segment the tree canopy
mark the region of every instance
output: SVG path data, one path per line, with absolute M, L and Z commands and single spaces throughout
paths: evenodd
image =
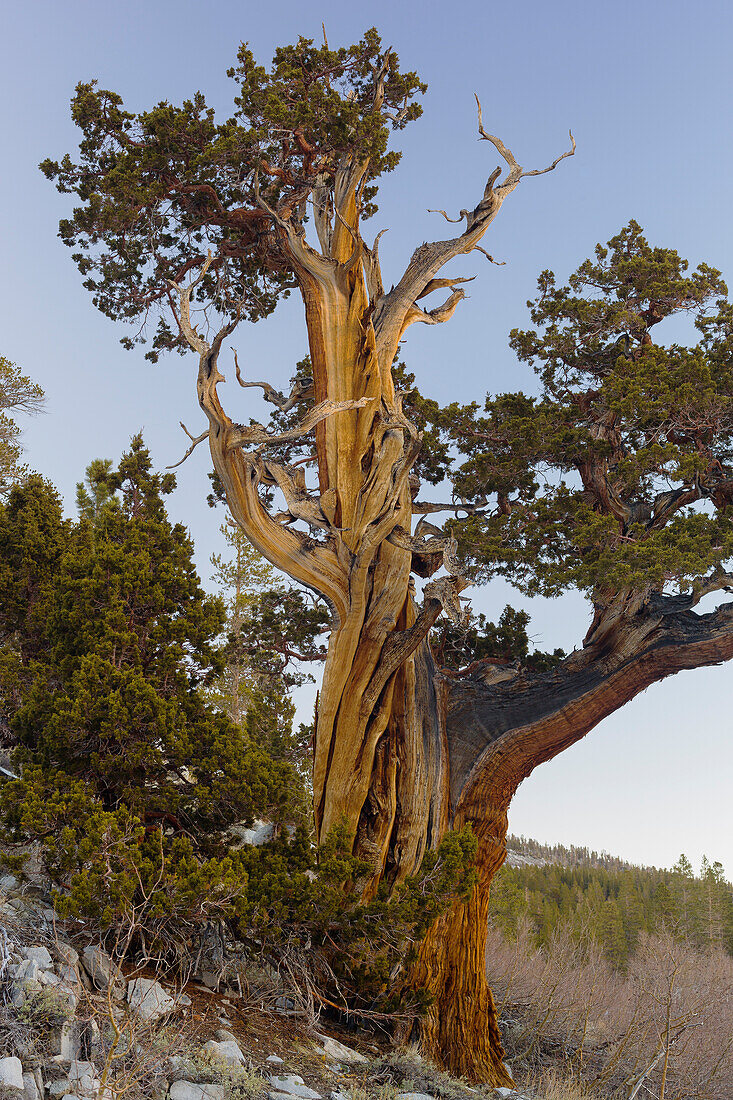
M 631 222 L 560 286 L 550 270 L 538 277 L 538 298 L 529 304 L 536 330 L 513 330 L 510 343 L 520 360 L 533 365 L 541 385 L 538 397 L 517 393 L 487 396 L 484 407 L 450 405 L 436 417 L 461 459 L 453 481 L 459 498 L 483 504 L 482 512 L 453 526 L 482 580 L 501 574 L 524 591 L 554 596 L 574 586 L 603 604 L 621 590 L 704 591 L 727 584 L 724 567 L 733 554 L 732 502 L 733 384 L 730 306 L 721 273 L 703 263 L 692 272 L 674 249 L 650 246 L 637 223 Z M 698 330 L 698 344 L 657 342 L 656 325 L 688 315 Z
M 148 355 L 154 361 L 162 349 L 189 350 L 176 320 L 177 304 L 171 285 L 200 268 L 210 251 L 214 259 L 197 288 L 198 304 L 231 321 L 266 317 L 295 284 L 290 260 L 279 244 L 268 208 L 303 225 L 307 217 L 306 202 L 332 206 L 335 175 L 346 160 L 362 166 L 358 176 L 363 218 L 375 212 L 376 181 L 399 164 L 400 153 L 388 148 L 390 131 L 403 127 L 422 113 L 416 98 L 426 87 L 413 72 L 401 73 L 395 51 L 384 51 L 374 27 L 355 45 L 333 50 L 304 38 L 276 50 L 270 70 L 257 64 L 246 43 L 239 48 L 236 64 L 227 71 L 235 84 L 234 113 L 220 123 L 200 91 L 179 106 L 163 101 L 147 112 L 129 113 L 117 93 L 99 88 L 95 81 L 77 84 L 71 115 L 82 132 L 79 160 L 43 161 L 41 169 L 63 192 L 76 194 L 82 203 L 60 226 L 60 236 L 69 247 L 98 308 L 110 318 L 138 323 L 137 335 L 122 340 L 127 345 L 145 339 L 148 320 L 159 318 Z

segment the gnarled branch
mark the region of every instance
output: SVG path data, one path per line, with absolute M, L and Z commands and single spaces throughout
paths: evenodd
M 259 422 L 249 426 L 237 425 L 237 430 L 230 435 L 228 446 L 229 450 L 244 447 L 253 446 L 258 449 L 294 441 L 310 432 L 317 424 L 336 413 L 360 408 L 372 402 L 375 398 L 365 397 L 356 400 L 336 402 L 328 400 L 321 402 L 310 410 L 296 428 L 277 434 L 270 434 Z
M 478 115 L 478 128 L 481 139 L 489 141 L 495 147 L 509 167 L 508 179 L 499 186 L 503 186 L 517 173 L 517 179 L 545 174 L 555 169 L 562 160 L 575 154 L 576 149 L 576 142 L 570 130 L 571 149 L 558 156 L 548 167 L 541 170 L 526 170 L 521 167 L 512 153 L 500 138 L 487 132 L 483 126 L 482 113 L 482 107 L 478 97 L 475 93 Z
M 175 464 L 165 467 L 170 470 L 177 468 L 184 463 L 199 444 L 209 437 L 209 429 L 201 433 L 199 436 L 195 437 L 190 433 L 183 422 L 181 420 L 180 425 L 184 432 L 193 442 L 186 451 L 182 458 Z
M 476 248 L 507 197 L 512 193 L 524 175 L 542 174 L 538 171 L 524 172 L 511 151 L 499 138 L 486 132 L 483 126 L 480 100 L 477 96 L 479 136 L 491 142 L 507 163 L 509 170 L 504 180 L 496 186 L 502 169 L 493 170 L 487 181 L 482 198 L 473 211 L 461 211 L 461 220 L 466 217 L 466 227 L 463 233 L 451 240 L 422 244 L 414 253 L 402 277 L 389 293 L 381 298 L 375 310 L 374 323 L 378 346 L 384 348 L 385 354 L 394 353 L 400 338 L 409 324 L 417 320 L 428 320 L 415 314 L 415 303 L 423 290 L 449 260 L 461 254 L 466 254 Z M 571 134 L 572 148 L 555 160 L 544 172 L 553 170 L 561 160 L 575 152 L 575 143 Z M 441 312 L 445 314 L 427 322 L 447 319 L 446 307 Z M 455 308 L 456 302 L 452 301 L 448 304 Z M 447 220 L 453 220 L 442 211 Z
M 232 349 L 234 354 L 236 378 L 239 385 L 243 388 L 263 388 L 263 396 L 265 400 L 275 405 L 281 412 L 288 412 L 300 401 L 310 399 L 313 395 L 313 380 L 296 378 L 292 380 L 293 384 L 291 391 L 287 398 L 273 387 L 270 383 L 257 381 L 245 382 L 242 378 L 236 349 Z

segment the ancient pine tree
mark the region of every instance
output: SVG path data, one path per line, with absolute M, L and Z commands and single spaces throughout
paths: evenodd
M 514 334 L 519 356 L 538 365 L 544 391 L 536 400 L 513 394 L 487 401 L 486 410 L 427 407 L 435 429 L 465 453 L 455 484 L 465 508 L 440 530 L 424 518 L 439 507 L 419 499 L 420 432 L 395 384 L 397 351 L 409 325 L 446 323 L 464 298 L 463 278 L 442 274 L 449 261 L 476 252 L 504 202 L 528 174 L 502 140 L 486 131 L 478 106 L 479 135 L 505 165 L 492 170 L 477 203 L 460 212 L 454 236 L 420 245 L 389 290 L 382 279 L 377 238 L 368 244 L 362 224 L 374 211 L 378 179 L 400 161 L 389 135 L 419 116 L 420 81 L 371 30 L 351 48 L 333 49 L 304 40 L 278 50 L 268 71 L 242 46 L 232 71 L 236 92 L 233 116 L 219 123 L 200 93 L 177 107 L 165 102 L 138 114 L 127 112 L 118 94 L 80 83 L 71 105 L 82 134 L 79 160 L 44 161 L 44 172 L 81 201 L 61 229 L 99 309 L 136 325 L 136 342 L 157 317 L 149 357 L 167 349 L 198 356 L 197 395 L 207 423 L 188 451 L 206 440 L 233 518 L 269 562 L 323 597 L 331 611 L 332 627 L 319 698 L 313 767 L 314 813 L 319 839 L 346 821 L 356 854 L 372 867 L 362 890 L 404 880 L 447 831 L 470 824 L 478 840 L 478 884 L 431 926 L 405 983 L 431 992 L 431 1004 L 420 1023 L 423 1048 L 456 1073 L 508 1084 L 484 959 L 489 882 L 504 859 L 508 805 L 520 781 L 650 684 L 673 672 L 727 659 L 733 652 L 733 613 L 726 606 L 702 616 L 691 610 L 704 593 L 727 586 L 723 563 L 731 551 L 728 344 L 733 325 L 725 309 L 694 352 L 652 345 L 651 327 L 679 309 L 702 314 L 724 290 L 717 273 L 704 267 L 688 278 L 676 253 L 651 249 L 633 226 L 580 270 L 572 287 L 558 288 L 545 272 L 533 317 L 546 332 Z M 486 658 L 453 675 L 436 667 L 428 637 L 442 613 L 460 621 L 467 574 L 504 574 L 529 591 L 585 590 L 593 604 L 593 622 L 581 648 L 549 667 Z M 222 395 L 224 345 L 241 322 L 262 319 L 294 288 L 303 300 L 310 363 L 286 396 L 268 382 L 237 379 L 243 387 L 258 386 L 277 410 L 269 428 L 247 420 L 246 406 Z M 288 461 L 288 446 L 310 440 L 304 459 Z M 428 579 L 419 599 L 412 576 Z M 544 173 L 575 151 L 573 144 Z

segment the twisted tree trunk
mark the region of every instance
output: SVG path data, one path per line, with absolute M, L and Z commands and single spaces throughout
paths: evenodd
M 407 983 L 426 989 L 433 1000 L 420 1029 L 425 1052 L 452 1071 L 493 1084 L 508 1084 L 494 1005 L 486 980 L 484 955 L 490 882 L 504 859 L 508 806 L 519 783 L 539 764 L 580 739 L 596 724 L 651 683 L 681 669 L 727 660 L 733 653 L 733 613 L 729 607 L 705 617 L 693 613 L 693 599 L 668 599 L 649 593 L 610 593 L 602 599 L 583 649 L 543 676 L 489 665 L 460 680 L 435 670 L 428 634 L 441 611 L 459 617 L 461 580 L 450 539 L 418 537 L 412 531 L 412 514 L 432 510 L 413 501 L 409 477 L 421 442 L 395 391 L 391 370 L 403 332 L 415 321 L 432 324 L 448 320 L 462 298 L 461 279 L 437 277 L 446 261 L 474 250 L 506 198 L 525 174 L 508 149 L 480 126 L 481 136 L 492 143 L 509 165 L 502 183 L 494 171 L 459 237 L 418 247 L 400 281 L 385 293 L 375 244 L 368 249 L 359 231 L 359 204 L 366 167 L 346 157 L 331 188 L 313 192 L 314 221 L 321 249 L 309 245 L 290 205 L 273 210 L 262 200 L 283 260 L 296 276 L 303 298 L 313 372 L 314 403 L 296 429 L 275 436 L 260 426 L 236 424 L 225 412 L 218 396 L 220 350 L 235 321 L 208 344 L 190 323 L 191 286 L 179 289 L 181 331 L 199 355 L 198 395 L 210 427 L 192 446 L 206 437 L 234 519 L 265 558 L 328 600 L 334 619 L 317 716 L 313 781 L 316 829 L 322 839 L 336 823 L 346 822 L 357 854 L 371 865 L 367 897 L 383 879 L 395 884 L 418 869 L 425 850 L 436 847 L 448 829 L 471 825 L 478 839 L 478 882 L 470 900 L 457 903 L 429 929 Z M 271 461 L 267 448 L 315 430 L 318 489 L 308 488 L 302 468 Z M 430 575 L 442 558 L 447 574 L 425 586 L 422 606 L 416 602 L 410 574 Z M 280 489 L 287 513 L 273 516 L 260 496 L 260 487 Z M 428 312 L 417 303 L 441 288 L 451 291 L 444 304 Z M 269 397 L 289 409 L 303 394 L 281 399 Z
M 479 879 L 469 903 L 457 903 L 437 921 L 422 944 L 412 981 L 430 990 L 435 999 L 422 1026 L 423 1045 L 434 1059 L 456 1073 L 497 1084 L 508 1082 L 493 1001 L 486 980 L 485 953 L 490 882 L 504 860 L 508 808 L 519 783 L 537 767 L 581 739 L 592 728 L 652 684 L 676 672 L 721 663 L 733 657 L 733 603 L 705 616 L 691 610 L 703 592 L 692 597 L 662 597 L 657 594 L 621 593 L 598 612 L 584 646 L 551 672 L 541 674 L 504 670 L 507 678 L 495 683 L 497 666 L 488 663 L 465 680 L 438 674 L 440 694 L 445 695 L 447 756 L 449 761 L 449 824 L 456 829 L 470 822 L 479 841 L 478 860 Z

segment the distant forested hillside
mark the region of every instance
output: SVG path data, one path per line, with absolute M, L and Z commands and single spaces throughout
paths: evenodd
M 683 854 L 671 870 L 638 867 L 617 858 L 576 847 L 548 846 L 523 838 L 509 837 L 510 857 L 491 888 L 491 921 L 508 935 L 513 936 L 522 924 L 529 923 L 539 946 L 548 945 L 561 926 L 578 938 L 588 937 L 601 945 L 610 961 L 622 969 L 636 948 L 640 933 L 670 931 L 678 938 L 699 949 L 720 947 L 733 955 L 733 886 L 725 880 L 722 864 L 704 859 L 698 875 Z

